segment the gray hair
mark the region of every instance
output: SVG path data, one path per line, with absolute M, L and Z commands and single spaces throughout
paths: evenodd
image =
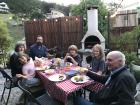
M 117 58 L 118 59 L 122 60 L 122 66 L 126 65 L 125 64 L 126 59 L 124 54 L 122 52 L 118 51 L 112 51 L 107 54 L 109 55 L 115 55 Z

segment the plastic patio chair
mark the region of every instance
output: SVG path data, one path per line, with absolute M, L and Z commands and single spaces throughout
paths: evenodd
M 25 100 L 24 103 L 25 101 L 24 105 L 61 105 L 63 104 L 59 104 L 61 103 L 57 101 L 50 97 L 47 93 L 40 96 L 36 98 L 35 98 L 29 89 L 25 84 L 26 83 L 23 83 L 20 79 L 18 82 L 18 86 L 23 92 L 26 97 L 25 96 Z
M 5 78 L 4 87 L 1 98 L 1 102 L 4 100 L 5 105 L 8 105 L 9 98 L 11 93 L 11 89 L 15 87 L 16 87 L 14 82 L 12 78 L 13 77 L 11 77 L 5 72 L 3 68 L 0 68 L 0 71 L 3 77 Z M 5 101 L 4 96 L 6 88 L 7 89 L 9 89 L 8 96 L 6 102 Z

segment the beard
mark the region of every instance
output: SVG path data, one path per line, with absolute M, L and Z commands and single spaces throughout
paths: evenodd
M 37 45 L 41 46 L 42 44 L 42 42 L 37 42 Z

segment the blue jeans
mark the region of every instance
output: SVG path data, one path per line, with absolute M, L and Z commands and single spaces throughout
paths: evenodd
M 75 99 L 74 104 L 75 105 L 97 105 L 95 104 L 91 102 L 90 102 L 82 97 L 77 96 Z
M 30 87 L 39 86 L 40 84 L 40 79 L 33 77 L 34 78 L 23 79 L 23 81 L 26 85 L 26 86 Z

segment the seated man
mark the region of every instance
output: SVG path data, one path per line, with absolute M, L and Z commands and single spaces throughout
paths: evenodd
M 95 73 L 91 71 L 85 71 L 83 72 L 87 72 L 87 76 L 88 76 L 94 80 L 102 83 L 106 85 L 101 89 L 101 90 L 96 93 L 95 94 L 93 98 L 94 102 L 89 102 L 84 99 L 80 97 L 76 97 L 75 104 L 76 105 L 134 105 L 135 103 L 134 96 L 136 93 L 136 81 L 134 77 L 130 72 L 125 66 L 125 55 L 122 53 L 118 51 L 111 51 L 107 56 L 106 61 L 108 68 L 111 72 L 112 73 L 108 76 L 104 76 L 98 75 Z
M 30 48 L 30 52 L 29 53 L 30 56 L 34 61 L 35 57 L 41 58 L 42 57 L 47 57 L 48 51 L 48 50 L 44 44 L 43 46 L 43 37 L 39 35 L 37 37 L 36 43 L 31 46 Z

